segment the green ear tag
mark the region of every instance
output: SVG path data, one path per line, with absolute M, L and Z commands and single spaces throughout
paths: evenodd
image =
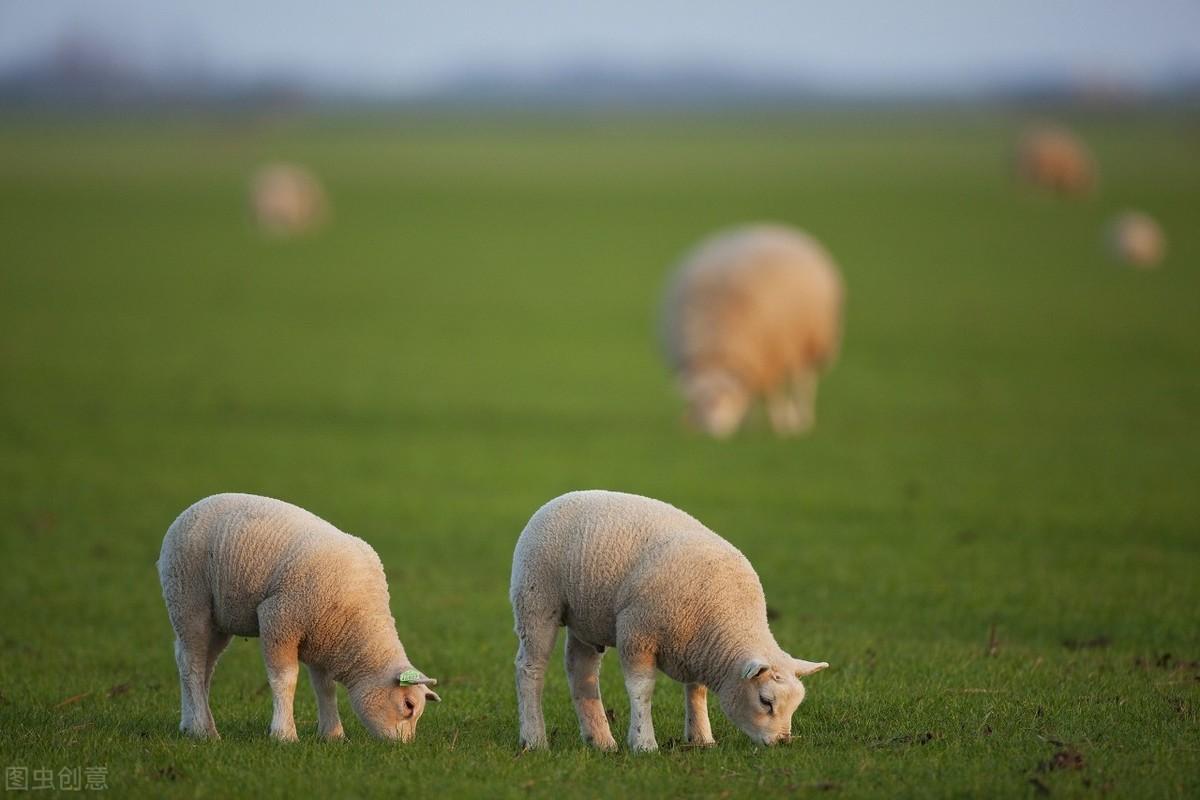
M 397 680 L 400 685 L 415 685 L 426 677 L 420 671 L 414 668 L 406 670 L 399 675 Z

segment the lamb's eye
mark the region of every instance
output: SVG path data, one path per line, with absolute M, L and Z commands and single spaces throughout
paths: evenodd
M 405 709 L 410 712 L 415 710 L 415 706 L 414 702 L 410 699 L 406 698 L 404 702 Z
M 768 714 L 773 714 L 774 710 L 773 705 L 773 701 L 764 697 L 760 696 L 760 701 L 766 709 Z

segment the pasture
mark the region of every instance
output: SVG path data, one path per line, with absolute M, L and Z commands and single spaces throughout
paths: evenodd
M 1022 119 L 1014 113 L 893 111 L 718 118 L 408 116 L 96 121 L 8 119 L 0 129 L 0 767 L 104 767 L 108 789 L 123 796 L 279 795 L 556 797 L 613 796 L 1197 796 L 1200 778 L 1200 118 L 1179 114 L 1075 119 L 1101 164 L 1100 192 L 1065 202 L 1015 185 L 1007 158 Z M 761 575 L 779 642 L 796 655 L 833 665 L 811 679 L 787 746 L 757 749 L 712 707 L 716 749 L 682 747 L 682 689 L 660 676 L 654 708 L 660 754 L 594 753 L 581 744 L 558 656 L 551 664 L 545 697 L 551 752 L 519 753 L 512 662 L 516 647 L 507 595 L 511 550 L 524 523 L 541 503 L 569 489 L 596 487 L 644 493 L 684 507 L 744 551 Z M 165 528 L 190 502 L 224 490 L 289 499 L 372 543 L 387 569 L 400 636 L 417 665 L 441 681 L 412 746 L 371 741 L 340 693 L 348 741 L 319 743 L 307 675 L 296 693 L 300 743 L 282 747 L 266 738 L 271 701 L 256 640 L 235 640 L 217 668 L 211 703 L 223 741 L 198 744 L 178 736 L 178 679 L 154 564 Z M 689 433 L 654 339 L 658 298 L 668 267 L 699 237 L 727 224 L 763 218 L 793 222 L 820 237 L 841 264 L 849 290 L 843 356 L 821 385 L 816 432 L 798 441 L 774 439 L 760 413 L 728 443 Z M 324 180 L 333 207 L 329 226 L 311 236 L 272 242 L 249 225 L 244 190 L 255 165 L 279 158 L 308 165 Z M 1108 262 L 1100 240 L 1106 220 L 1126 205 L 1151 211 L 1167 230 L 1170 251 L 1161 270 L 1143 273 Z M 607 653 L 601 686 L 622 746 L 629 712 L 614 653 Z

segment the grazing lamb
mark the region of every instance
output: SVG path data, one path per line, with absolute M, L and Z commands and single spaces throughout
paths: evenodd
M 314 230 L 324 222 L 327 212 L 327 199 L 321 184 L 310 171 L 297 165 L 277 163 L 264 166 L 256 172 L 251 182 L 250 195 L 251 209 L 261 229 L 271 235 L 279 237 L 295 236 Z
M 684 259 L 667 288 L 662 315 L 662 340 L 669 367 L 675 372 L 686 400 L 689 420 L 714 437 L 725 438 L 738 429 L 753 400 L 765 396 L 769 420 L 777 434 L 804 433 L 814 425 L 818 375 L 836 357 L 841 335 L 843 287 L 837 268 L 824 248 L 807 234 L 784 226 L 760 224 L 724 231 L 706 240 Z
M 1017 170 L 1020 177 L 1032 184 L 1065 195 L 1082 195 L 1091 191 L 1096 183 L 1096 168 L 1091 153 L 1083 141 L 1070 131 L 1060 126 L 1042 125 L 1027 130 L 1019 140 L 1017 152 Z
M 1118 260 L 1141 269 L 1150 269 L 1156 267 L 1164 257 L 1166 246 L 1165 235 L 1156 221 L 1146 213 L 1137 211 L 1127 211 L 1120 214 L 1111 222 L 1108 232 L 1108 246 L 1111 255 Z
M 640 496 L 606 491 L 579 491 L 560 496 L 538 509 L 524 529 L 515 547 L 510 594 L 519 644 L 516 671 L 521 743 L 528 748 L 548 747 L 542 710 L 543 675 L 560 625 L 567 626 L 564 661 L 583 740 L 605 751 L 616 748 L 600 696 L 599 670 L 604 647 L 617 647 L 631 708 L 628 744 L 635 751 L 657 749 L 651 717 L 651 701 L 657 668 L 686 686 L 685 735 L 689 743 L 713 745 L 707 710 L 707 689 L 715 690 L 725 714 L 754 741 L 769 745 L 789 737 L 793 713 L 806 695 L 800 678 L 829 666 L 793 658 L 779 647 L 769 629 L 764 594 L 754 569 L 738 550 L 689 515 L 665 503 Z
M 260 637 L 274 708 L 269 734 L 280 741 L 297 740 L 292 706 L 300 661 L 306 663 L 318 704 L 318 733 L 331 740 L 344 736 L 337 705 L 335 681 L 346 686 L 355 712 L 375 737 L 411 741 L 427 700 L 441 701 L 429 687 L 437 683 L 413 667 L 397 635 L 389 604 L 388 586 L 380 560 L 370 545 L 298 507 L 278 500 L 246 494 L 221 494 L 202 499 L 183 512 L 167 530 L 157 565 L 169 617 L 176 635 L 175 652 L 181 683 L 182 708 L 181 731 L 200 738 L 219 737 L 209 706 L 209 691 L 215 663 L 232 636 Z

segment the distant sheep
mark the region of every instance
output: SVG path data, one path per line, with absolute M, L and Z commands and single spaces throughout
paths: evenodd
M 510 593 L 519 645 L 516 668 L 521 743 L 528 748 L 548 747 L 542 708 L 544 673 L 559 627 L 566 625 L 565 666 L 583 740 L 605 751 L 617 748 L 600 696 L 599 670 L 604 647 L 617 647 L 631 708 L 628 744 L 636 752 L 657 749 L 651 715 L 651 700 L 657 670 L 686 685 L 685 740 L 693 744 L 713 745 L 706 700 L 708 688 L 716 692 L 725 715 L 756 742 L 769 745 L 790 737 L 792 716 L 806 695 L 800 679 L 829 666 L 794 658 L 778 646 L 769 628 L 763 590 L 753 567 L 736 548 L 681 510 L 654 499 L 607 491 L 580 491 L 560 496 L 538 509 L 521 533 L 514 552 Z
M 182 695 L 181 731 L 199 738 L 219 738 L 209 706 L 209 690 L 215 664 L 232 636 L 260 637 L 274 704 L 270 735 L 285 742 L 297 739 L 292 707 L 300 662 L 306 663 L 317 700 L 319 736 L 331 739 L 343 737 L 334 682 L 346 685 L 353 709 L 371 733 L 380 738 L 411 740 L 427 700 L 441 700 L 429 687 L 437 683 L 413 667 L 397 635 L 383 568 L 372 547 L 303 509 L 278 500 L 246 494 L 219 494 L 194 503 L 173 522 L 165 536 L 157 566 L 169 617 L 176 634 L 175 650 Z
M 258 224 L 263 231 L 273 236 L 288 237 L 303 234 L 316 229 L 325 221 L 328 211 L 328 203 L 324 190 L 315 175 L 305 168 L 290 164 L 269 164 L 256 171 L 251 183 L 250 192 L 251 209 Z
M 1091 152 L 1083 141 L 1066 128 L 1055 125 L 1041 125 L 1027 130 L 1020 139 L 1017 151 L 1017 170 L 1020 177 L 1029 183 L 1065 195 L 1085 195 L 1094 188 L 1097 181 L 1097 171 Z
M 1157 222 L 1148 214 L 1137 211 L 1127 211 L 1120 214 L 1111 222 L 1107 232 L 1107 242 L 1110 254 L 1120 261 L 1142 269 L 1149 269 L 1157 266 L 1165 256 L 1166 244 L 1165 235 Z
M 706 240 L 685 257 L 668 285 L 663 305 L 661 337 L 669 367 L 675 373 L 686 402 L 690 421 L 712 436 L 724 438 L 736 431 L 756 397 L 765 397 L 769 421 L 778 434 L 802 433 L 814 426 L 816 393 L 819 375 L 835 359 L 840 344 L 844 290 L 838 269 L 825 249 L 808 234 L 781 225 L 757 224 L 721 232 Z

